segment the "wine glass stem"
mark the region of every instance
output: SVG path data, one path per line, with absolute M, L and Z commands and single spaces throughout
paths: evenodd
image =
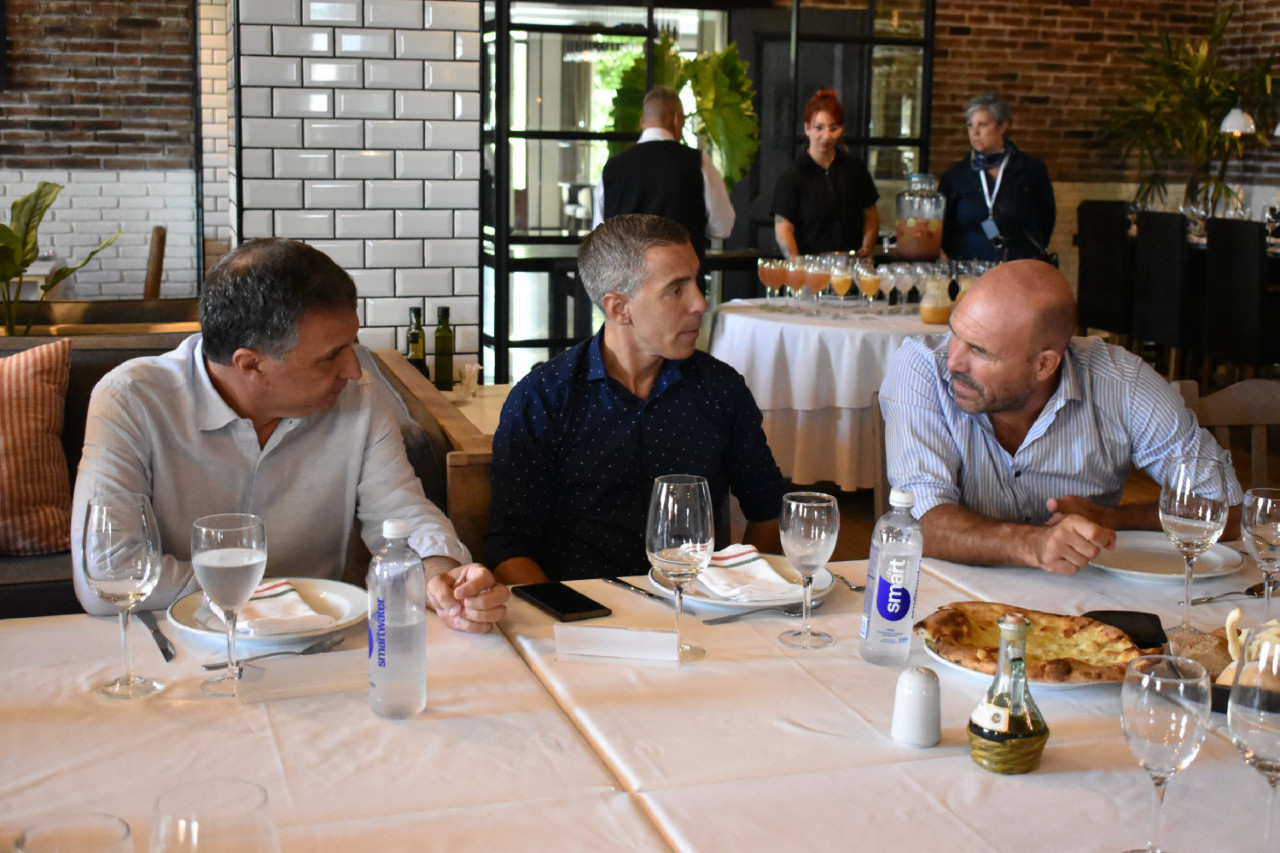
M 231 677 L 238 679 L 239 675 L 239 668 L 236 655 L 236 639 L 235 635 L 237 611 L 230 609 L 224 611 L 227 636 L 228 654 L 228 672 Z
M 1185 562 L 1184 594 L 1181 627 L 1184 632 L 1191 630 L 1191 597 L 1194 557 L 1186 557 Z
M 122 660 L 126 681 L 131 681 L 133 677 L 131 655 L 131 649 L 128 638 L 128 620 L 131 608 L 120 610 L 121 642 Z
M 811 596 L 813 576 L 812 573 L 802 574 L 803 602 L 803 618 L 802 633 L 807 635 L 811 633 L 810 624 L 811 600 Z
M 1158 839 L 1159 841 L 1161 809 L 1168 777 L 1160 777 L 1152 776 L 1154 784 L 1151 811 L 1151 820 L 1150 839 L 1148 845 L 1148 851 L 1155 853 L 1159 850 Z
M 1269 789 L 1265 817 L 1263 850 L 1272 850 L 1273 826 L 1276 812 L 1275 805 L 1277 798 L 1277 788 L 1280 779 L 1270 774 L 1267 778 L 1269 785 Z
M 1271 617 L 1272 588 L 1272 584 L 1275 578 L 1275 571 L 1263 572 L 1264 582 L 1264 614 L 1263 621 L 1268 621 Z M 1273 792 L 1275 787 L 1273 783 Z
M 677 644 L 677 651 L 681 648 L 680 630 L 680 622 L 683 605 L 683 583 L 674 583 L 675 617 L 675 629 Z

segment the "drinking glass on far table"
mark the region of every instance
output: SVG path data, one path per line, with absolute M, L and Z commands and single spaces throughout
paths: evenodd
M 857 269 L 857 282 L 860 290 L 866 299 L 866 314 L 862 316 L 868 320 L 874 320 L 872 313 L 876 296 L 880 293 L 881 283 L 881 276 L 870 263 L 859 263 Z
M 816 492 L 795 492 L 784 495 L 780 519 L 781 539 L 784 553 L 791 565 L 801 575 L 803 584 L 803 623 L 801 629 L 784 632 L 778 638 L 783 644 L 797 648 L 812 649 L 827 647 L 835 642 L 830 634 L 812 631 L 810 624 L 812 582 L 814 574 L 829 560 L 835 546 L 839 528 L 839 509 L 834 497 Z
M 811 314 L 817 317 L 821 312 L 821 295 L 830 282 L 832 272 L 829 258 L 824 255 L 808 255 L 806 259 L 806 274 L 805 287 L 812 293 L 813 303 Z
M 1130 750 L 1154 783 L 1149 841 L 1146 847 L 1131 850 L 1127 853 L 1154 853 L 1159 850 L 1160 814 L 1165 788 L 1170 778 L 1193 761 L 1206 734 L 1210 711 L 1210 687 L 1207 670 L 1200 664 L 1188 659 L 1164 655 L 1137 657 L 1127 667 L 1122 689 L 1122 727 Z
M 208 600 L 222 612 L 226 628 L 228 651 L 228 667 L 224 673 L 207 679 L 201 686 L 202 691 L 210 695 L 235 697 L 241 672 L 236 656 L 235 636 L 237 610 L 248 602 L 263 577 L 267 560 L 267 544 L 263 520 L 258 515 L 232 513 L 206 516 L 196 520 L 193 526 L 191 555 L 195 575 Z
M 1280 633 L 1273 628 L 1256 628 L 1249 632 L 1242 645 L 1228 703 L 1228 721 L 1231 739 L 1247 763 L 1259 771 L 1269 783 L 1269 789 L 1261 850 L 1273 850 L 1272 842 L 1277 836 L 1273 826 L 1276 815 L 1277 790 L 1280 785 Z
M 853 272 L 851 259 L 846 255 L 833 255 L 831 262 L 831 272 L 830 279 L 832 290 L 840 298 L 839 309 L 842 314 L 845 307 L 845 298 L 852 286 L 852 278 Z
M 152 824 L 149 853 L 279 853 L 279 845 L 265 790 L 255 783 L 238 779 L 224 778 L 185 783 L 169 790 L 157 799 Z
M 50 817 L 25 830 L 13 845 L 14 853 L 133 853 L 134 845 L 129 825 L 119 818 L 112 815 L 101 813 L 68 813 Z
M 158 527 L 148 497 L 139 494 L 117 493 L 90 498 L 85 524 L 82 569 L 89 587 L 102 599 L 116 607 L 120 612 L 121 640 L 124 675 L 98 687 L 96 691 L 100 697 L 117 699 L 134 699 L 151 695 L 163 689 L 163 683 L 133 674 L 128 631 L 128 617 L 131 610 L 154 590 L 160 578 L 162 555 Z
M 800 312 L 800 301 L 802 297 L 807 277 L 806 260 L 805 256 L 796 255 L 789 259 L 786 263 L 784 281 L 790 297 L 788 311 Z
M 1262 622 L 1271 618 L 1272 583 L 1280 566 L 1280 489 L 1270 488 L 1254 488 L 1245 493 L 1242 517 L 1242 532 L 1245 545 L 1264 576 L 1265 608 Z
M 758 274 L 766 293 L 765 310 L 775 310 L 778 306 L 779 293 L 785 289 L 786 283 L 786 261 L 782 260 L 762 257 L 758 261 Z
M 1185 571 L 1182 623 L 1168 633 L 1172 650 L 1176 654 L 1202 632 L 1191 625 L 1191 589 L 1194 563 L 1197 557 L 1213 545 L 1222 534 L 1227 515 L 1226 486 L 1222 465 L 1216 457 L 1185 456 L 1172 459 L 1166 467 L 1159 502 L 1159 514 L 1162 528 L 1184 559 Z
M 709 563 L 713 549 L 714 527 L 711 499 L 707 481 L 698 475 L 665 475 L 655 479 L 650 501 L 646 531 L 646 548 L 651 565 L 672 584 L 676 609 L 675 623 L 679 660 L 684 663 L 699 660 L 707 656 L 705 648 L 680 642 L 680 620 L 685 589 Z

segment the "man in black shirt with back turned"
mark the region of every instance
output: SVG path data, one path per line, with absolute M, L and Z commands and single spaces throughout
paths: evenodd
M 608 160 L 595 190 L 593 227 L 617 215 L 635 213 L 656 214 L 678 222 L 690 233 L 692 244 L 703 267 L 709 238 L 728 238 L 735 220 L 735 212 L 729 200 L 724 181 L 707 154 L 681 143 L 685 118 L 678 96 L 670 88 L 659 86 L 650 91 L 644 99 L 641 135 L 637 144 Z

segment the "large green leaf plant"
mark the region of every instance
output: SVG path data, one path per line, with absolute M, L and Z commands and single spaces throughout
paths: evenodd
M 655 64 L 653 84 L 666 86 L 679 93 L 688 86 L 692 91 L 697 108 L 689 117 L 700 145 L 711 148 L 729 188 L 749 170 L 760 143 L 759 120 L 752 105 L 755 89 L 734 42 L 716 53 L 702 53 L 691 59 L 684 59 L 671 35 L 666 32 L 654 48 Z M 646 86 L 646 61 L 642 55 L 622 76 L 620 85 L 613 99 L 612 130 L 639 134 Z M 610 155 L 615 154 L 634 143 L 614 142 L 610 144 Z
M 57 184 L 41 181 L 35 191 L 13 201 L 9 225 L 0 225 L 0 301 L 3 307 L 5 334 L 11 337 L 15 334 L 23 275 L 38 256 L 38 230 L 41 222 L 63 187 Z M 102 250 L 112 244 L 123 233 L 119 231 L 104 241 L 77 264 L 56 269 L 40 287 L 41 294 L 37 304 L 45 299 L 49 291 L 62 281 L 80 269 Z M 34 311 L 22 333 L 29 334 L 34 317 Z
M 1164 33 L 1155 40 L 1144 39 L 1137 58 L 1144 69 L 1132 80 L 1132 91 L 1123 97 L 1121 107 L 1107 112 L 1101 140 L 1120 151 L 1124 161 L 1135 158 L 1139 182 L 1135 201 L 1143 205 L 1166 200 L 1169 180 L 1185 183 L 1184 201 L 1214 215 L 1220 204 L 1237 196 L 1226 180 L 1230 160 L 1242 156 L 1248 143 L 1255 141 L 1269 148 L 1266 132 L 1274 125 L 1276 111 L 1270 93 L 1272 54 L 1243 69 L 1229 68 L 1220 61 L 1219 52 L 1232 17 L 1233 6 L 1225 3 L 1216 9 L 1203 39 L 1175 41 Z M 1251 137 L 1220 133 L 1220 123 L 1238 99 L 1255 119 L 1259 131 Z

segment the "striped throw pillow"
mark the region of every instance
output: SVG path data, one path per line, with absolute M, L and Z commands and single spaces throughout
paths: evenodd
M 71 501 L 67 461 L 60 441 L 64 414 L 64 399 L 69 379 L 71 340 L 65 339 L 0 359 L 0 555 L 32 555 L 62 552 L 70 549 L 70 515 Z

